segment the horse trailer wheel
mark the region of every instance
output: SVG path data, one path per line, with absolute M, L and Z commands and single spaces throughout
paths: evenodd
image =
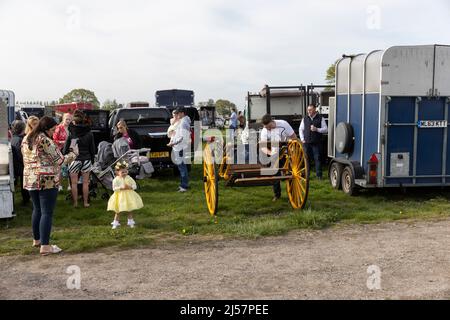
M 341 179 L 343 171 L 344 168 L 342 164 L 335 162 L 331 165 L 330 169 L 329 174 L 330 183 L 333 189 L 339 190 L 342 188 Z
M 342 180 L 341 178 L 342 188 L 343 192 L 348 195 L 352 196 L 356 194 L 357 190 L 353 173 L 350 167 L 346 166 L 342 174 Z

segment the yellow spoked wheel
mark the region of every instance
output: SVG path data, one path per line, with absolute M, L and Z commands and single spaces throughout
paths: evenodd
M 229 173 L 230 167 L 229 160 L 229 156 L 227 152 L 226 147 L 222 147 L 222 148 L 220 151 L 219 149 L 217 150 L 219 155 L 221 154 L 222 155 L 222 159 L 221 163 L 219 167 L 219 171 L 218 173 L 221 179 L 228 180 L 229 178 Z M 219 148 L 221 147 L 219 144 L 217 148 Z
M 303 209 L 306 204 L 309 188 L 309 165 L 306 154 L 300 142 L 296 140 L 288 142 L 285 167 L 287 170 L 286 174 L 292 176 L 292 179 L 286 180 L 286 186 L 290 204 L 295 209 Z
M 228 159 L 225 155 L 222 159 L 222 161 L 219 167 L 219 176 L 224 179 L 227 180 L 228 180 L 229 176 L 229 168 Z
M 216 171 L 216 167 L 214 161 L 213 153 L 209 144 L 207 144 L 204 150 L 203 155 L 204 155 L 203 160 L 204 187 L 206 200 L 209 212 L 211 216 L 216 215 L 218 204 L 218 176 Z

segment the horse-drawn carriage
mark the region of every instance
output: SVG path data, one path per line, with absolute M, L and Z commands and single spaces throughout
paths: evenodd
M 226 181 L 226 186 L 237 187 L 271 186 L 282 181 L 286 181 L 286 188 L 290 204 L 295 209 L 303 209 L 306 204 L 309 187 L 309 166 L 305 152 L 301 143 L 297 140 L 291 140 L 287 142 L 279 144 L 279 152 L 277 153 L 275 161 L 271 161 L 270 164 L 261 164 L 260 162 L 253 164 L 236 164 L 235 158 L 232 152 L 236 152 L 236 146 L 229 148 L 213 138 L 208 140 L 203 152 L 203 165 L 204 187 L 207 205 L 210 215 L 215 216 L 218 210 L 219 190 L 219 179 L 221 178 Z M 263 145 L 259 144 L 257 150 L 262 153 Z

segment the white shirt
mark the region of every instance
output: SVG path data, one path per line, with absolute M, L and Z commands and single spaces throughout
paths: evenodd
M 290 137 L 295 134 L 293 129 L 287 121 L 281 120 L 274 120 L 276 124 L 276 129 L 268 130 L 265 128 L 261 131 L 260 142 L 287 142 Z M 277 154 L 279 149 L 279 148 L 272 146 L 271 151 L 272 154 Z
M 176 129 L 175 134 L 171 139 L 171 143 L 173 144 L 173 150 L 177 152 L 185 149 L 189 146 L 190 140 L 190 126 L 191 122 L 189 117 L 187 116 L 186 116 L 180 120 L 180 123 Z
M 285 142 L 289 139 L 288 138 L 295 134 L 294 130 L 293 129 L 288 122 L 287 122 L 283 120 L 274 120 L 276 124 L 276 128 L 271 130 L 267 130 L 265 127 L 261 132 L 260 139 L 261 142 Z
M 237 140 L 237 144 L 249 144 L 250 136 L 249 128 L 248 127 L 248 122 L 246 126 L 244 129 L 240 128 L 239 127 L 236 131 Z
M 326 134 L 328 132 L 328 128 L 325 120 L 322 116 L 321 127 L 322 128 L 317 128 L 317 132 L 322 134 Z M 300 126 L 299 131 L 300 138 L 302 142 L 305 141 L 304 134 L 305 127 L 304 126 L 304 119 L 303 119 Z M 313 117 L 312 118 L 308 116 L 312 121 L 318 114 L 317 112 L 316 115 Z

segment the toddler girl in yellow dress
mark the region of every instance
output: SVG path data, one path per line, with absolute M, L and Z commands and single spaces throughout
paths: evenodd
M 112 224 L 112 229 L 117 229 L 120 225 L 120 214 L 125 212 L 128 213 L 128 225 L 131 229 L 135 227 L 135 220 L 134 222 L 132 211 L 138 210 L 144 207 L 141 197 L 134 191 L 137 187 L 136 183 L 128 174 L 128 164 L 124 162 L 116 164 L 116 177 L 113 181 L 113 187 L 114 193 L 109 200 L 107 211 L 114 211 L 116 215 Z

